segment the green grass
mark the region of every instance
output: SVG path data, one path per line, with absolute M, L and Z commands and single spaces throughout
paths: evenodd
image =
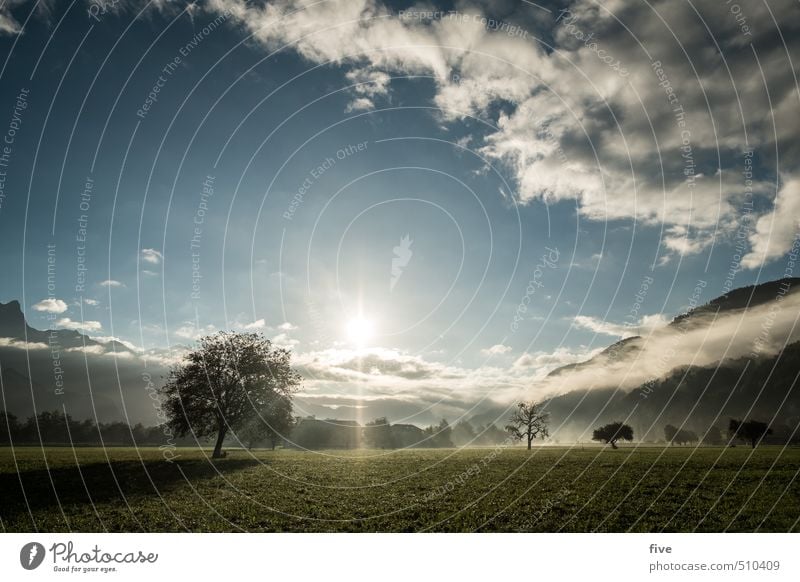
M 748 448 L 622 448 L 616 451 L 598 447 L 575 449 L 544 447 L 535 450 L 501 449 L 300 452 L 296 451 L 232 451 L 227 458 L 211 462 L 197 449 L 179 449 L 179 460 L 168 464 L 155 448 L 46 448 L 0 448 L 0 528 L 6 531 L 533 531 L 800 531 L 800 448 L 762 447 L 753 451 Z

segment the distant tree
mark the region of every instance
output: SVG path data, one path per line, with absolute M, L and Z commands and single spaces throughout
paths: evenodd
M 187 355 L 184 362 L 172 368 L 167 383 L 162 390 L 165 397 L 165 409 L 171 429 L 180 436 L 192 433 L 198 437 L 217 436 L 212 458 L 221 458 L 223 442 L 229 431 L 240 430 L 257 411 L 268 409 L 273 398 L 280 397 L 290 398 L 302 379 L 290 366 L 291 353 L 284 349 L 274 348 L 269 340 L 257 333 L 220 332 L 200 339 L 198 347 Z
M 492 423 L 476 430 L 477 436 L 477 444 L 484 445 L 495 445 L 503 443 L 507 437 L 507 433 L 499 428 L 497 425 Z
M 288 437 L 295 421 L 292 415 L 292 403 L 290 397 L 275 393 L 268 401 L 267 405 L 257 413 L 253 412 L 240 430 L 236 433 L 240 440 L 249 448 L 269 442 L 273 450 L 283 439 Z
M 542 411 L 540 406 L 533 401 L 529 402 L 520 402 L 517 406 L 509 419 L 509 423 L 505 428 L 512 438 L 518 440 L 527 439 L 527 449 L 530 450 L 532 442 L 535 438 L 545 439 L 549 434 L 547 426 L 548 422 L 549 413 Z
M 318 420 L 313 416 L 303 417 L 305 418 L 298 417 L 295 421 L 294 426 L 291 432 L 291 439 L 290 444 L 295 447 L 303 449 L 319 449 L 328 448 L 329 439 L 329 427 L 324 421 Z
M 463 446 L 475 443 L 476 437 L 475 429 L 473 427 L 467 420 L 462 420 L 454 425 L 452 435 L 452 441 L 457 446 Z
M 439 424 L 430 426 L 425 429 L 425 433 L 428 438 L 427 442 L 428 446 L 440 448 L 449 448 L 454 446 L 451 437 L 452 433 L 452 429 L 446 419 L 442 419 Z
M 365 424 L 363 432 L 363 436 L 366 446 L 370 448 L 381 449 L 391 449 L 395 447 L 392 429 L 389 420 L 385 417 L 381 417 Z
M 764 437 L 773 433 L 768 424 L 759 421 L 753 420 L 743 422 L 735 419 L 730 419 L 728 432 L 732 440 L 737 439 L 750 443 L 753 449 L 759 444 Z
M 429 446 L 426 441 L 426 434 L 424 430 L 412 424 L 392 424 L 391 430 L 392 445 L 396 448 L 409 448 Z
M 617 421 L 601 427 L 593 431 L 592 440 L 604 442 L 611 445 L 614 449 L 618 448 L 615 443 L 619 440 L 633 441 L 633 429 L 628 425 Z
M 719 445 L 723 443 L 723 439 L 722 434 L 720 430 L 716 425 L 712 425 L 707 431 L 703 438 L 703 443 L 710 445 Z
M 671 444 L 676 444 L 681 445 L 698 441 L 698 438 L 695 432 L 687 429 L 679 429 L 671 425 L 665 425 L 664 430 L 665 440 Z

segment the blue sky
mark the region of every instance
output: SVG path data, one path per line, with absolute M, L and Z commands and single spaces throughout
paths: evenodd
M 48 312 L 58 311 L 59 322 L 98 337 L 119 337 L 140 350 L 164 350 L 218 329 L 257 329 L 295 352 L 309 375 L 308 394 L 330 403 L 391 395 L 416 406 L 415 394 L 452 395 L 470 374 L 492 394 L 492 383 L 521 389 L 556 365 L 580 360 L 628 333 L 650 331 L 685 309 L 698 280 L 706 281 L 703 302 L 736 287 L 781 277 L 798 227 L 797 114 L 795 3 L 748 6 L 749 35 L 723 3 L 699 3 L 697 14 L 678 2 L 555 3 L 462 2 L 435 7 L 373 2 L 150 2 L 119 1 L 102 14 L 90 3 L 14 1 L 1 8 L 0 133 L 17 123 L 0 206 L 0 300 L 20 299 L 32 326 L 46 328 Z M 56 294 L 47 289 L 47 244 L 56 245 Z M 86 285 L 77 290 L 79 257 L 85 245 Z M 411 242 L 397 272 L 391 270 L 404 236 Z M 777 43 L 774 16 L 784 27 L 784 44 Z M 92 184 L 88 205 L 80 202 L 88 178 Z M 87 241 L 78 241 L 84 215 Z M 362 370 L 344 364 L 361 357 Z M 27 89 L 24 110 L 16 97 Z

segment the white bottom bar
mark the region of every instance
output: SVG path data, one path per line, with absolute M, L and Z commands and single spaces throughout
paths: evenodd
M 3 580 L 46 580 L 83 579 L 124 581 L 167 580 L 169 576 L 180 576 L 187 581 L 252 579 L 263 580 L 291 579 L 360 582 L 414 582 L 441 578 L 486 582 L 494 580 L 606 580 L 625 581 L 660 580 L 800 580 L 797 555 L 800 536 L 792 534 L 4 534 L 0 536 L 0 575 Z M 21 563 L 42 561 L 35 569 L 27 570 Z M 31 559 L 30 543 L 40 544 Z M 44 547 L 44 558 L 39 557 L 39 547 Z M 145 560 L 129 564 L 124 560 Z

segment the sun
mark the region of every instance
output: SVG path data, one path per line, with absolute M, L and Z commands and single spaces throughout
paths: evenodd
M 375 332 L 375 327 L 372 320 L 362 317 L 357 317 L 348 321 L 346 325 L 346 335 L 351 342 L 361 347 L 365 346 L 373 339 Z

